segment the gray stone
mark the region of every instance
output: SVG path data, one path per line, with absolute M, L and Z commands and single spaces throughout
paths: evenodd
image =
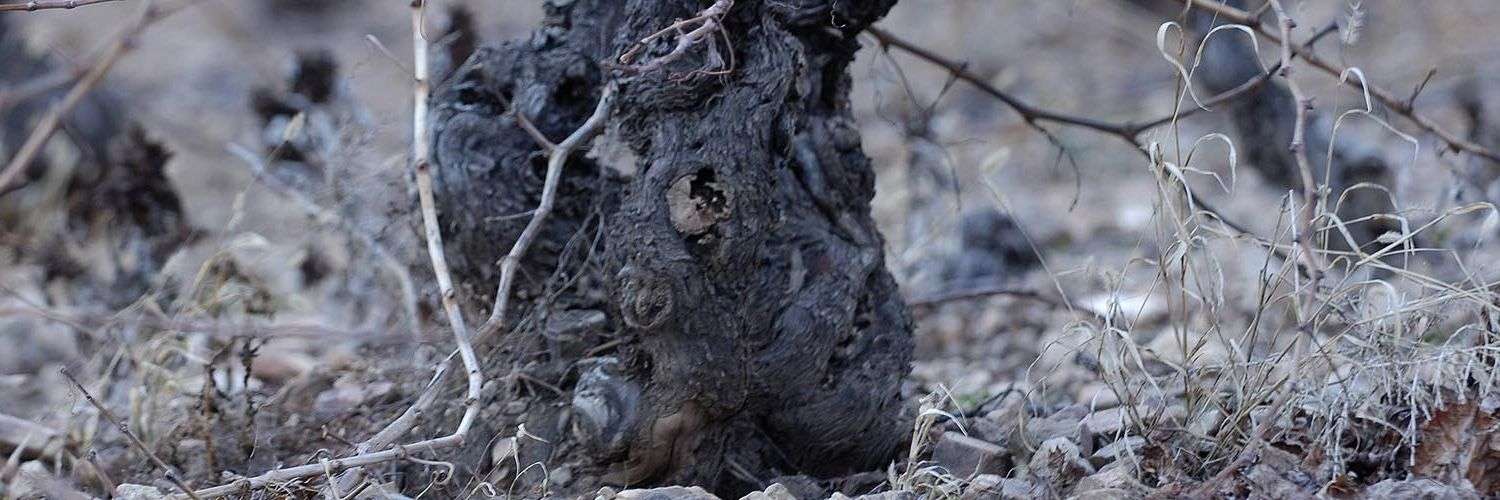
M 796 496 L 791 493 L 788 488 L 780 483 L 776 483 L 764 490 L 750 493 L 741 498 L 741 500 L 798 500 Z
M 1431 479 L 1422 479 L 1404 480 L 1388 479 L 1371 486 L 1365 490 L 1365 498 L 1396 498 L 1426 500 L 1476 500 L 1481 497 L 1472 489 L 1464 486 L 1450 485 Z
M 692 487 L 672 486 L 668 487 L 645 489 L 634 489 L 621 491 L 610 498 L 617 500 L 720 500 L 717 496 L 711 494 L 700 487 Z
M 962 494 L 959 500 L 986 500 L 999 499 L 1002 487 L 1006 479 L 1001 476 L 993 474 L 982 474 L 973 478 Z
M 1074 498 L 1085 499 L 1124 498 L 1142 498 L 1149 493 L 1149 489 L 1138 481 L 1132 468 L 1124 460 L 1109 465 L 1097 473 L 1080 479 L 1073 489 Z
M 950 431 L 943 434 L 934 448 L 933 460 L 947 469 L 951 474 L 963 478 L 968 478 L 980 474 L 998 474 L 1004 472 L 1005 449 L 998 445 Z
M 1102 467 L 1115 461 L 1139 455 L 1145 444 L 1145 438 L 1138 436 L 1128 436 L 1101 447 L 1090 456 L 1090 463 L 1096 467 Z
M 1059 437 L 1047 441 L 1035 452 L 1028 464 L 1030 477 L 1039 483 L 1051 486 L 1052 491 L 1064 491 L 1080 479 L 1095 472 L 1094 467 L 1081 457 L 1078 446 L 1069 439 Z
M 113 492 L 113 498 L 117 500 L 163 500 L 169 498 L 165 493 L 153 486 L 127 483 L 118 485 Z

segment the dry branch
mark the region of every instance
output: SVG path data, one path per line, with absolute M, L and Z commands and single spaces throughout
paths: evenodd
M 721 19 L 734 4 L 733 0 L 716 0 L 713 4 L 701 11 L 695 17 L 677 21 L 637 42 L 634 46 L 618 58 L 620 64 L 631 65 L 638 54 L 647 44 L 673 33 L 680 34 L 677 42 L 669 53 L 645 63 L 619 68 L 638 73 L 644 73 L 653 71 L 682 58 L 688 49 L 709 39 L 722 29 Z M 696 23 L 696 27 L 684 33 L 683 31 Z
M 1476 143 L 1464 139 L 1459 135 L 1444 128 L 1433 120 L 1416 112 L 1412 103 L 1390 91 L 1371 84 L 1360 78 L 1354 90 L 1363 90 L 1390 110 L 1406 118 L 1423 130 L 1432 134 L 1452 149 L 1467 152 L 1500 163 L 1500 155 Z M 1266 26 L 1259 20 L 1259 16 L 1222 4 L 1217 0 L 1190 0 L 1193 6 L 1210 11 L 1227 21 L 1248 26 L 1259 34 L 1276 43 L 1283 43 L 1284 37 Z M 1348 68 L 1325 61 L 1307 49 L 1306 44 L 1285 43 L 1291 46 L 1291 50 L 1300 54 L 1306 63 L 1340 79 Z
M 1018 113 L 1026 123 L 1044 134 L 1051 134 L 1039 126 L 1040 121 L 1080 127 L 1102 133 L 1129 143 L 1148 156 L 1139 140 L 1140 135 L 1155 127 L 1171 123 L 1198 112 L 1204 108 L 1195 108 L 1184 111 L 1178 110 L 1161 117 L 1137 123 L 1117 123 L 1038 108 L 992 85 L 985 79 L 968 71 L 966 65 L 944 57 L 873 26 L 865 29 L 884 46 L 897 48 L 948 71 L 952 77 L 966 82 L 997 99 Z M 1297 262 L 1283 249 L 1268 243 L 1245 226 L 1226 217 L 1213 206 L 1189 191 L 1187 195 L 1193 204 L 1234 231 L 1264 244 L 1273 254 L 1289 262 Z M 1268 71 L 1236 87 L 1203 101 L 1204 106 L 1210 106 L 1232 100 L 1245 95 L 1266 83 L 1282 67 L 1279 63 Z M 1331 24 L 1316 33 L 1307 43 L 1292 49 L 1292 56 L 1303 55 L 1302 51 L 1326 35 L 1336 31 L 1336 25 Z M 1310 275 L 1313 271 L 1299 264 L 1299 272 Z
M 1279 0 L 1269 0 L 1269 4 L 1278 17 L 1281 31 L 1281 59 L 1279 74 L 1285 81 L 1295 106 L 1292 139 L 1288 146 L 1293 155 L 1302 185 L 1302 207 L 1298 214 L 1298 244 L 1303 250 L 1303 257 L 1312 269 L 1313 286 L 1307 287 L 1309 304 L 1313 303 L 1317 290 L 1316 284 L 1322 273 L 1323 266 L 1312 242 L 1313 221 L 1317 213 L 1319 187 L 1314 179 L 1313 170 L 1309 163 L 1306 150 L 1306 129 L 1311 101 L 1292 77 L 1292 68 L 1290 64 L 1292 53 L 1291 31 L 1297 23 L 1287 15 Z
M 0 12 L 9 11 L 33 11 L 49 9 L 71 9 L 83 6 L 119 1 L 121 0 L 35 0 L 22 3 L 0 4 Z
M 1085 307 L 1070 304 L 1065 301 L 1032 289 L 1009 286 L 987 286 L 952 290 L 940 292 L 932 295 L 919 297 L 907 300 L 907 304 L 913 308 L 926 307 L 936 307 L 955 302 L 984 299 L 997 296 L 1003 296 L 1038 302 L 1056 309 L 1081 309 L 1097 320 L 1105 323 L 1111 318 L 1107 314 Z
M 136 37 L 149 25 L 175 11 L 175 9 L 163 10 L 156 8 L 152 0 L 147 0 L 138 19 L 115 38 L 86 73 L 69 91 L 62 100 L 48 110 L 4 169 L 0 174 L 0 194 L 6 193 L 9 187 L 42 150 L 48 140 L 56 130 L 65 116 L 97 85 L 119 59 L 133 47 Z
M 124 421 L 116 417 L 109 409 L 90 394 L 65 366 L 59 370 L 85 398 L 100 412 L 101 416 L 114 426 L 129 439 L 129 441 L 151 460 L 154 465 L 162 470 L 168 480 L 185 493 L 189 497 L 195 500 L 200 498 L 190 487 L 181 480 L 177 472 L 162 460 L 124 424 Z
M 502 261 L 500 279 L 490 316 L 477 331 L 478 338 L 482 340 L 502 327 L 509 304 L 514 281 L 520 262 L 531 244 L 540 232 L 555 203 L 562 172 L 568 159 L 577 148 L 586 144 L 601 132 L 612 109 L 616 87 L 613 82 L 606 86 L 592 115 L 576 130 L 560 143 L 548 151 L 549 159 L 541 201 L 533 213 L 530 220 L 510 251 Z
M 483 376 L 461 312 L 458 307 L 450 273 L 445 258 L 435 206 L 429 160 L 428 127 L 426 122 L 429 90 L 427 53 L 428 47 L 422 28 L 423 0 L 412 0 L 411 11 L 414 57 L 413 156 L 423 220 L 432 266 L 438 282 L 442 300 L 467 377 L 465 411 L 453 434 L 372 452 L 359 453 L 350 457 L 325 462 L 272 470 L 255 477 L 199 491 L 198 495 L 204 498 L 215 498 L 253 490 L 272 484 L 305 477 L 338 473 L 355 468 L 408 458 L 408 450 L 428 451 L 462 445 L 478 414 Z M 413 421 L 408 410 L 367 442 L 390 439 Z M 424 405 L 422 397 L 413 406 Z
M 967 65 L 947 58 L 874 26 L 865 29 L 884 46 L 894 47 L 944 69 L 954 78 L 968 83 L 985 93 L 999 100 L 1018 113 L 1029 124 L 1049 122 L 1080 127 L 1111 135 L 1136 145 L 1141 134 L 1149 130 L 1198 113 L 1203 108 L 1196 108 L 1178 111 L 1153 119 L 1136 122 L 1117 123 L 1039 108 L 990 84 L 986 79 L 966 70 Z M 1268 71 L 1239 86 L 1202 101 L 1205 107 L 1227 102 L 1247 94 L 1264 84 L 1281 67 L 1279 63 Z M 1338 30 L 1336 24 L 1328 24 L 1302 46 L 1310 46 L 1323 37 Z M 1303 55 L 1300 50 L 1293 50 L 1293 56 Z

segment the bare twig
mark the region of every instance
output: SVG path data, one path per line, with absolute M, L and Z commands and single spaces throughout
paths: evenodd
M 33 11 L 49 9 L 71 9 L 83 6 L 119 1 L 121 0 L 33 0 L 22 3 L 18 3 L 0 4 L 0 12 L 9 11 Z
M 427 120 L 430 89 L 428 59 L 428 44 L 422 27 L 424 0 L 413 0 L 411 4 L 414 51 L 414 71 L 413 152 L 422 216 L 432 266 L 439 284 L 442 304 L 447 315 L 467 374 L 468 384 L 468 398 L 466 410 L 454 434 L 461 443 L 477 415 L 480 391 L 483 381 L 478 361 L 471 343 L 471 338 L 457 301 L 445 255 L 432 187 L 430 164 L 430 143 Z
M 133 47 L 136 38 L 148 25 L 174 11 L 157 9 L 152 0 L 146 0 L 138 19 L 121 33 L 116 38 L 101 54 L 94 64 L 57 104 L 48 110 L 0 174 L 0 194 L 7 192 L 8 188 L 34 159 L 59 126 L 62 120 L 102 79 L 119 59 Z
M 198 500 L 199 496 L 181 479 L 176 471 L 163 461 L 148 447 L 118 418 L 109 409 L 90 394 L 66 367 L 61 367 L 60 371 L 87 400 L 100 412 L 101 416 L 107 420 L 129 439 L 129 441 L 151 460 L 155 465 L 163 471 L 167 479 L 180 489 L 189 497 Z
M 721 19 L 734 4 L 734 0 L 716 0 L 713 4 L 701 11 L 694 17 L 677 21 L 639 41 L 617 59 L 624 65 L 621 69 L 642 73 L 653 71 L 682 58 L 688 49 L 710 39 L 722 29 Z M 679 33 L 678 41 L 669 53 L 645 63 L 633 65 L 634 59 L 645 46 L 672 33 Z M 698 25 L 686 33 L 682 32 L 694 24 Z
M 490 316 L 477 331 L 478 338 L 482 340 L 501 327 L 505 318 L 514 281 L 521 260 L 540 231 L 555 203 L 559 183 L 564 166 L 574 150 L 586 144 L 601 132 L 612 110 L 616 85 L 612 82 L 607 84 L 593 113 L 581 126 L 560 143 L 550 150 L 548 165 L 541 201 L 524 230 L 502 262 L 500 279 Z
M 929 50 L 902 39 L 882 29 L 872 26 L 865 29 L 883 45 L 900 49 L 930 63 L 942 67 L 955 77 L 972 85 L 1002 102 L 1021 115 L 1028 124 L 1039 122 L 1051 122 L 1082 127 L 1125 138 L 1133 143 L 1138 133 L 1132 125 L 1112 123 L 1092 118 L 1072 115 L 1039 108 L 1032 105 L 995 87 L 983 78 L 973 74 L 966 69 L 964 64 L 948 59 Z
M 1038 108 L 993 86 L 987 80 L 968 71 L 964 64 L 951 60 L 875 27 L 865 29 L 883 45 L 897 48 L 948 71 L 954 78 L 964 81 L 1002 102 L 1022 116 L 1023 121 L 1052 140 L 1050 132 L 1039 126 L 1042 121 L 1078 127 L 1102 133 L 1131 144 L 1144 154 L 1150 155 L 1142 147 L 1140 136 L 1150 129 L 1170 123 L 1203 110 L 1199 108 L 1174 112 L 1161 117 L 1137 123 L 1117 123 Z M 1225 102 L 1245 95 L 1266 83 L 1281 65 L 1276 67 L 1234 88 L 1202 102 L 1206 107 Z M 1217 219 L 1230 229 L 1261 242 L 1267 241 L 1252 233 L 1249 228 L 1230 219 L 1192 192 L 1188 192 L 1189 199 L 1196 207 Z M 1330 24 L 1313 36 L 1303 47 L 1307 47 L 1328 34 L 1336 31 L 1336 25 Z M 1270 251 L 1283 260 L 1295 262 L 1284 250 L 1273 245 L 1267 245 Z M 1305 274 L 1310 272 L 1299 265 L 1299 271 Z M 1294 50 L 1292 56 L 1300 54 Z
M 1196 108 L 1175 112 L 1153 119 L 1136 122 L 1117 123 L 1039 108 L 992 85 L 985 79 L 967 70 L 965 64 L 950 59 L 894 35 L 882 29 L 873 26 L 866 29 L 881 45 L 896 48 L 948 71 L 952 77 L 970 84 L 985 93 L 999 100 L 1022 116 L 1023 120 L 1032 125 L 1041 122 L 1047 122 L 1076 126 L 1117 137 L 1138 146 L 1139 138 L 1144 132 L 1200 112 L 1203 108 Z M 1230 101 L 1247 94 L 1264 84 L 1280 68 L 1280 64 L 1270 70 L 1234 88 L 1203 101 L 1204 107 Z M 1303 45 L 1308 47 L 1325 36 L 1338 30 L 1336 24 L 1329 23 Z
M 1464 139 L 1457 134 L 1444 128 L 1432 119 L 1417 113 L 1412 105 L 1403 98 L 1390 91 L 1373 85 L 1361 79 L 1355 90 L 1368 91 L 1369 95 L 1380 102 L 1390 110 L 1406 118 L 1423 130 L 1432 134 L 1453 150 L 1466 152 L 1495 161 L 1500 163 L 1500 154 L 1476 143 Z M 1212 12 L 1227 21 L 1247 26 L 1276 43 L 1282 43 L 1284 37 L 1264 25 L 1257 17 L 1236 8 L 1222 4 L 1219 0 L 1190 0 L 1193 6 Z M 1292 50 L 1300 53 L 1304 61 L 1330 75 L 1341 78 L 1347 68 L 1325 61 L 1301 44 L 1292 43 Z
M 1081 309 L 1100 321 L 1107 321 L 1108 317 L 1104 314 L 1089 308 L 1072 305 L 1064 301 L 1032 289 L 1007 286 L 985 286 L 940 292 L 932 295 L 914 298 L 907 301 L 908 306 L 915 308 L 926 307 L 935 307 L 954 302 L 981 299 L 997 296 L 1004 296 L 1033 301 L 1042 303 L 1058 309 Z
M 1313 248 L 1313 222 L 1318 212 L 1318 193 L 1320 188 L 1315 180 L 1307 155 L 1305 137 L 1308 117 L 1307 113 L 1312 104 L 1292 77 L 1292 52 L 1291 31 L 1297 24 L 1288 16 L 1279 0 L 1268 0 L 1277 16 L 1281 31 L 1281 61 L 1279 73 L 1284 80 L 1293 99 L 1295 108 L 1292 139 L 1289 148 L 1293 155 L 1302 184 L 1302 205 L 1298 218 L 1298 244 L 1302 247 L 1304 260 L 1311 269 L 1312 286 L 1307 287 L 1309 304 L 1314 303 L 1317 292 L 1317 283 L 1322 274 L 1323 268 L 1320 255 Z
M 362 454 L 384 449 L 395 443 L 419 423 L 419 419 L 435 400 L 451 361 L 451 357 L 438 367 L 428 385 L 413 404 L 401 415 L 371 437 L 355 446 L 355 453 Z M 355 468 L 343 474 L 334 482 L 335 492 L 352 490 L 365 478 L 365 468 Z
M 428 128 L 426 122 L 429 90 L 428 45 L 422 29 L 423 0 L 412 0 L 411 10 L 414 56 L 413 159 L 425 232 L 428 239 L 428 251 L 439 286 L 441 297 L 467 377 L 465 411 L 453 434 L 375 451 L 363 452 L 350 457 L 300 466 L 272 470 L 254 477 L 199 491 L 199 495 L 205 498 L 215 498 L 260 488 L 272 484 L 305 477 L 341 473 L 347 470 L 402 459 L 415 459 L 408 456 L 408 450 L 432 450 L 462 445 L 478 414 L 483 376 L 462 314 L 458 307 L 450 273 L 446 262 L 433 193 L 429 159 Z M 409 410 L 366 442 L 392 440 L 415 418 L 407 415 L 420 411 L 425 395 L 414 404 L 415 411 Z

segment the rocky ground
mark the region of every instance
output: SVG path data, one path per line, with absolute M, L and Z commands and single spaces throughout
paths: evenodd
M 1296 252 L 1290 188 L 1213 134 L 1235 135 L 1231 108 L 1214 108 L 1142 135 L 1158 160 L 1107 134 L 1047 123 L 1041 134 L 994 97 L 926 62 L 867 37 L 852 70 L 859 135 L 877 170 L 874 217 L 886 239 L 886 260 L 916 320 L 916 361 L 901 391 L 912 427 L 907 451 L 881 470 L 841 477 L 753 477 L 762 489 L 743 498 L 1308 498 L 1478 498 L 1500 494 L 1500 448 L 1490 432 L 1500 414 L 1494 383 L 1496 223 L 1491 165 L 1449 148 L 1385 109 L 1374 112 L 1416 143 L 1363 115 L 1348 115 L 1338 131 L 1394 167 L 1384 257 L 1327 251 L 1334 270 L 1316 288 L 1277 252 Z M 178 488 L 112 427 L 124 425 L 195 488 L 226 484 L 277 467 L 318 464 L 345 454 L 419 399 L 448 347 L 414 227 L 388 222 L 409 214 L 410 30 L 405 3 L 204 2 L 151 25 L 45 151 L 52 168 L 12 195 L 0 190 L 0 450 L 10 458 L 0 470 L 7 498 L 163 498 Z M 1158 35 L 1170 15 L 1129 2 L 903 1 L 877 26 L 954 60 L 989 84 L 1039 107 L 1124 123 L 1193 108 L 1158 44 L 1177 54 L 1177 34 Z M 1369 81 L 1410 96 L 1423 115 L 1476 142 L 1499 148 L 1500 67 L 1489 34 L 1500 10 L 1483 0 L 1412 6 L 1396 0 L 1291 2 L 1303 27 L 1340 26 L 1317 47 L 1325 59 L 1360 68 Z M 475 497 L 715 498 L 697 487 L 589 489 L 582 468 L 523 460 L 540 441 L 524 427 L 497 429 L 456 456 L 379 468 L 354 498 Z M 2 12 L 0 98 L 6 159 L 49 101 L 17 100 L 23 83 L 85 62 L 138 7 L 125 1 L 56 11 Z M 536 2 L 464 2 L 483 42 L 525 37 L 543 13 Z M 1294 73 L 1329 122 L 1364 102 L 1337 79 L 1308 68 Z M 562 389 L 523 373 L 484 390 L 495 401 Z M 326 491 L 322 477 L 279 483 L 254 497 L 315 497 Z M 437 389 L 432 414 L 451 416 L 462 410 L 462 387 Z M 1243 232 L 1198 213 L 1179 180 Z M 559 336 L 588 335 L 589 315 L 548 326 Z M 505 402 L 484 410 L 495 421 L 520 410 Z M 440 417 L 411 431 L 422 436 L 444 433 Z M 115 412 L 113 423 L 83 397 L 85 390 Z M 449 12 L 433 7 L 429 26 L 450 26 Z M 594 155 L 623 155 L 607 135 Z M 99 165 L 125 165 L 126 174 L 97 175 Z M 1277 47 L 1262 44 L 1260 58 L 1274 63 Z M 65 366 L 82 382 L 80 391 L 58 370 Z

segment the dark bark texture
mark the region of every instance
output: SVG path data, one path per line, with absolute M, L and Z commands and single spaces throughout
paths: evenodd
M 723 19 L 724 32 L 656 71 L 634 72 L 618 67 L 617 56 L 650 35 L 709 6 L 705 1 L 549 1 L 547 22 L 530 39 L 480 48 L 435 90 L 433 118 L 437 190 L 449 259 L 475 310 L 487 304 L 499 274 L 498 260 L 510 249 L 540 198 L 546 155 L 509 112 L 517 109 L 552 141 L 559 141 L 588 117 L 606 80 L 613 78 L 621 85 L 609 135 L 630 149 L 633 166 L 577 154 L 569 163 L 555 210 L 524 262 L 515 297 L 522 301 L 503 338 L 487 344 L 491 375 L 503 378 L 506 397 L 522 396 L 494 414 L 493 431 L 505 432 L 519 422 L 548 444 L 518 446 L 522 464 L 537 460 L 571 467 L 575 492 L 605 484 L 699 484 L 724 492 L 744 491 L 782 474 L 828 478 L 880 468 L 890 461 L 907 433 L 899 387 L 912 359 L 911 321 L 893 279 L 884 266 L 883 241 L 869 214 L 875 177 L 849 110 L 847 67 L 859 47 L 855 35 L 886 12 L 895 0 L 857 2 L 740 0 Z M 640 60 L 662 56 L 677 42 L 671 35 L 641 49 Z M 490 478 L 506 473 L 497 460 Z M 539 379 L 557 390 L 535 390 Z

